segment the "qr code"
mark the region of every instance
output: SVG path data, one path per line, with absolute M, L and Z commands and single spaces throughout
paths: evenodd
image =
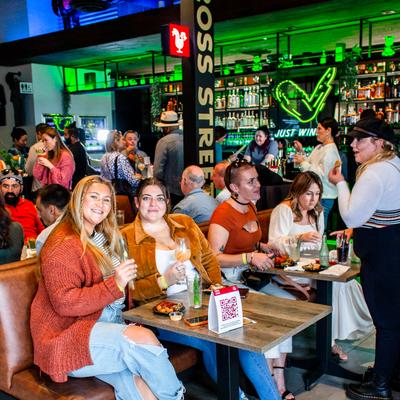
M 220 305 L 222 313 L 222 321 L 224 321 L 238 317 L 238 306 L 237 301 L 235 297 L 233 297 L 229 299 L 221 299 L 220 301 Z

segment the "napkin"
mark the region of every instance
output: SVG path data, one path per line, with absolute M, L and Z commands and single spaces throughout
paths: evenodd
M 304 272 L 304 270 L 300 265 L 297 265 L 293 266 L 288 266 L 284 267 L 284 271 L 297 271 Z
M 343 274 L 349 270 L 350 268 L 349 266 L 338 264 L 336 264 L 318 273 L 320 274 L 324 274 L 328 275 L 339 276 Z

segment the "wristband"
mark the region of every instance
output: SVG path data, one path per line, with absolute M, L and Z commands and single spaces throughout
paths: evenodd
M 246 253 L 242 253 L 241 255 L 242 259 L 242 263 L 243 265 L 247 265 L 248 261 L 247 263 L 247 257 Z
M 164 290 L 168 288 L 168 284 L 163 274 L 159 277 L 159 281 L 161 285 L 161 288 Z

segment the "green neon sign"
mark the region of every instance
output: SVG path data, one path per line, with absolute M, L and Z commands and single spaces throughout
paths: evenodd
M 294 82 L 290 80 L 284 80 L 278 84 L 275 90 L 275 97 L 281 108 L 285 110 L 290 115 L 297 119 L 301 122 L 306 123 L 316 118 L 325 105 L 326 99 L 332 89 L 332 83 L 336 75 L 336 67 L 329 67 L 320 79 L 312 93 L 308 94 L 298 85 Z

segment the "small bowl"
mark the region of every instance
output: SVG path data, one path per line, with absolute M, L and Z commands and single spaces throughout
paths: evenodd
M 170 320 L 175 321 L 180 321 L 182 319 L 183 313 L 179 311 L 177 311 L 169 313 L 169 316 Z

